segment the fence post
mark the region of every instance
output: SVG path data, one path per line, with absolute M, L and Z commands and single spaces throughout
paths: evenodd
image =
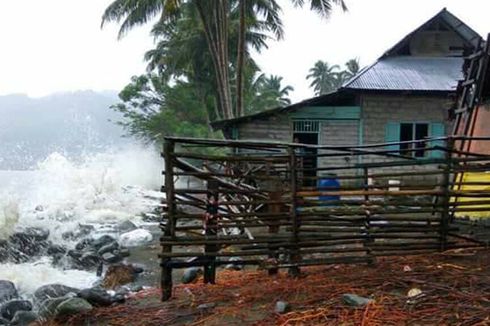
M 288 150 L 290 158 L 290 176 L 291 205 L 290 216 L 292 224 L 293 235 L 292 239 L 293 243 L 291 250 L 291 257 L 290 259 L 292 264 L 298 263 L 301 259 L 298 250 L 299 236 L 299 232 L 300 224 L 298 219 L 297 204 L 297 159 L 294 147 L 288 147 Z M 288 274 L 294 277 L 299 276 L 300 270 L 298 266 L 293 266 L 289 268 Z
M 268 200 L 272 202 L 279 201 L 281 200 L 281 190 L 280 185 L 277 180 L 269 180 L 267 183 L 267 190 L 269 191 Z M 279 257 L 276 251 L 280 248 L 270 242 L 268 246 L 270 252 L 268 256 L 270 260 L 277 261 L 278 257 Z M 269 234 L 278 234 L 280 227 L 280 222 L 279 222 L 273 220 L 269 222 L 268 231 Z M 276 203 L 273 204 L 269 203 L 268 206 L 268 212 L 272 214 L 276 214 L 281 212 L 281 205 Z M 278 273 L 278 267 L 273 267 L 268 269 L 268 276 L 274 275 Z M 273 173 L 269 172 L 267 176 L 272 176 Z
M 207 180 L 207 198 L 205 222 L 205 235 L 207 239 L 210 236 L 215 237 L 217 234 L 217 223 L 219 203 L 219 183 L 213 180 Z M 216 268 L 216 253 L 218 250 L 218 245 L 214 244 L 205 244 L 205 256 L 206 262 L 204 269 L 204 283 L 208 283 L 215 284 Z
M 443 201 L 441 218 L 440 225 L 440 250 L 442 251 L 446 250 L 447 246 L 447 235 L 449 231 L 450 207 L 450 199 L 451 182 L 450 178 L 453 167 L 452 154 L 454 144 L 454 140 L 450 135 L 446 141 L 445 161 L 442 184 L 443 188 Z
M 175 204 L 174 187 L 173 164 L 172 155 L 176 144 L 171 140 L 166 139 L 164 145 L 164 150 L 163 154 L 165 163 L 165 184 L 164 188 L 166 196 L 167 208 L 166 219 L 166 223 L 164 226 L 164 237 L 175 237 L 175 211 L 176 207 Z M 165 301 L 170 299 L 172 295 L 172 288 L 173 284 L 172 279 L 172 274 L 171 257 L 165 257 L 166 253 L 172 253 L 172 245 L 165 244 L 167 245 L 162 246 L 162 259 L 161 264 L 162 270 L 160 284 L 161 282 L 161 300 Z
M 364 227 L 365 225 L 365 236 L 366 238 L 364 242 L 364 246 L 366 249 L 366 254 L 368 257 L 368 264 L 372 266 L 375 262 L 375 258 L 372 255 L 372 250 L 369 244 L 375 241 L 372 239 L 370 231 L 371 224 L 370 223 L 371 216 L 370 205 L 369 195 L 367 193 L 369 190 L 369 172 L 367 167 L 363 167 L 363 177 L 364 189 L 366 193 L 364 196 L 365 216 Z

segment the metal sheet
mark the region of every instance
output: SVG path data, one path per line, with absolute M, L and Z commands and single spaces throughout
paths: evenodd
M 345 84 L 342 88 L 351 89 L 382 90 L 432 91 L 455 91 L 459 80 L 463 79 L 462 69 L 463 63 L 463 58 L 448 57 L 444 58 L 436 57 L 421 57 L 399 56 L 393 57 L 383 58 L 365 69 L 352 79 Z

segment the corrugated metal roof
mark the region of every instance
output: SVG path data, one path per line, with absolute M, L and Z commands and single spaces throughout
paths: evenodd
M 349 89 L 381 90 L 412 91 L 455 91 L 459 80 L 463 79 L 462 67 L 463 65 L 463 58 L 451 57 L 422 57 L 399 56 L 395 57 L 387 57 L 379 60 L 374 64 L 366 68 L 344 84 L 342 88 Z

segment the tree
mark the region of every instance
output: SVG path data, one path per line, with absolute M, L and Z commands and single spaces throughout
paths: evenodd
M 246 104 L 246 113 L 249 114 L 257 113 L 266 109 L 271 109 L 284 106 L 291 104 L 291 101 L 288 96 L 290 92 L 294 90 L 292 86 L 283 86 L 282 83 L 283 77 L 272 75 L 268 76 L 262 73 L 255 78 L 252 82 L 250 88 L 251 91 L 245 93 Z
M 349 60 L 345 64 L 345 70 L 339 70 L 341 66 L 335 65 L 331 66 L 326 62 L 320 60 L 316 62 L 314 66 L 310 69 L 306 79 L 312 79 L 310 86 L 314 89 L 315 95 L 323 95 L 334 91 L 340 88 L 346 82 L 356 75 L 360 71 L 359 60 L 358 58 Z
M 112 21 L 122 22 L 119 34 L 120 37 L 134 26 L 143 24 L 160 14 L 159 23 L 166 23 L 173 20 L 183 4 L 190 4 L 196 7 L 205 35 L 214 70 L 218 110 L 225 119 L 242 115 L 243 95 L 243 79 L 246 50 L 244 36 L 250 21 L 257 21 L 259 16 L 265 17 L 261 30 L 267 30 L 275 33 L 276 37 L 280 37 L 282 30 L 282 23 L 279 16 L 280 8 L 275 0 L 239 0 L 238 4 L 240 17 L 238 33 L 239 37 L 235 72 L 236 88 L 236 109 L 232 108 L 229 48 L 230 15 L 237 6 L 237 0 L 115 0 L 106 10 L 103 16 L 102 24 Z M 329 16 L 333 5 L 339 5 L 345 10 L 344 0 L 310 0 L 310 8 L 325 17 Z M 296 6 L 301 7 L 305 4 L 305 0 L 292 0 Z
M 337 71 L 341 68 L 337 65 L 330 65 L 325 61 L 318 60 L 314 65 L 309 71 L 309 73 L 306 77 L 306 79 L 311 79 L 310 87 L 313 87 L 315 95 L 322 95 L 336 90 L 337 86 L 339 82 L 339 71 Z
M 116 111 L 122 113 L 124 120 L 117 123 L 123 126 L 129 135 L 150 142 L 158 142 L 163 141 L 163 137 L 170 135 L 176 135 L 194 137 L 208 137 L 214 135 L 209 127 L 206 110 L 196 92 L 196 88 L 190 83 L 179 81 L 170 86 L 165 79 L 158 75 L 149 73 L 149 74 L 133 77 L 130 82 L 119 94 L 121 102 L 111 107 Z

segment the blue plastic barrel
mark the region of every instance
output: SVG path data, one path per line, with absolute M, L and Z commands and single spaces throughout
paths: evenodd
M 328 174 L 330 175 L 326 175 L 318 180 L 318 182 L 317 186 L 319 191 L 335 191 L 340 189 L 340 183 L 336 175 L 332 174 Z M 336 195 L 327 195 L 323 196 L 319 196 L 319 200 L 326 203 L 323 204 L 325 205 L 329 205 L 328 201 L 329 202 L 334 201 L 338 201 L 340 200 L 340 196 Z

